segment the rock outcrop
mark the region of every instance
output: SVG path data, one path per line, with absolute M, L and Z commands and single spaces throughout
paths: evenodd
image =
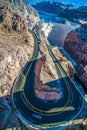
M 87 25 L 85 24 L 83 25 L 81 25 L 81 27 L 76 29 L 76 30 L 70 32 L 67 36 L 65 41 L 64 46 L 65 49 L 78 64 L 77 73 L 78 77 L 86 87 L 87 89 Z
M 35 71 L 35 92 L 38 98 L 39 97 L 40 99 L 49 100 L 57 100 L 61 98 L 62 96 L 62 92 L 60 91 L 56 88 L 55 89 L 55 85 L 53 88 L 50 88 L 50 86 L 45 85 L 45 83 L 60 79 L 61 78 L 60 75 L 59 76 L 55 65 L 52 58 L 51 57 L 48 50 L 47 46 L 47 42 L 45 41 L 44 41 L 40 43 L 40 48 L 42 55 L 42 57 L 37 61 Z M 69 74 L 70 76 L 74 75 L 74 69 L 70 62 L 64 57 L 62 55 L 59 51 L 59 50 L 55 48 L 54 50 L 53 48 L 53 52 L 57 58 L 60 62 L 61 64 L 64 68 L 68 75 Z
M 54 80 L 58 79 L 58 77 L 55 65 L 50 55 L 47 47 L 46 48 L 46 43 L 45 42 L 41 42 L 40 46 L 40 50 L 41 50 L 43 57 L 45 54 L 45 61 L 43 65 L 42 66 L 40 77 L 43 82 L 44 83 Z
M 40 79 L 40 75 L 43 64 L 46 62 L 46 56 L 42 56 L 44 57 L 40 58 L 36 64 L 35 73 L 35 92 L 38 98 L 39 96 L 40 99 L 47 100 L 57 100 L 61 98 L 62 94 L 62 93 L 58 91 L 58 89 L 54 87 L 55 88 L 51 88 L 43 83 L 44 82 Z M 49 73 L 50 77 L 53 77 L 51 78 L 55 79 L 55 75 L 53 75 L 53 74 L 49 68 L 47 67 L 48 70 L 46 71 Z

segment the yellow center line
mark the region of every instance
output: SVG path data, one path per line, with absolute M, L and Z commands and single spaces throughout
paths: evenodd
M 67 111 L 74 110 L 76 109 L 72 106 L 70 106 L 66 107 L 56 108 L 51 109 L 46 112 L 51 113 L 55 111 L 56 112 L 60 112 L 62 110 L 63 111 Z
M 68 91 L 69 97 L 68 95 L 68 99 L 62 110 L 64 110 L 67 105 L 72 105 L 71 104 L 72 100 L 70 100 L 70 96 L 71 95 L 70 92 L 70 86 L 67 81 L 66 78 L 63 78 L 64 81 L 66 85 Z M 63 72 L 62 71 L 58 64 L 57 63 L 57 67 L 60 72 L 62 77 L 65 75 L 63 74 L 67 75 Z M 50 52 L 51 57 L 55 60 L 54 56 L 52 52 Z M 58 113 L 61 114 L 63 112 Z M 70 101 L 70 103 L 68 102 Z M 68 103 L 69 103 L 69 104 L 68 104 Z

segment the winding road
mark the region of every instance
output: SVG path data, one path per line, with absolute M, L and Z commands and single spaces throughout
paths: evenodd
M 16 80 L 14 85 L 13 87 L 12 96 L 12 100 L 15 108 L 17 112 L 19 117 L 27 126 L 31 126 L 38 129 L 56 128 L 61 125 L 66 123 L 74 119 L 80 112 L 81 111 L 84 104 L 84 100 L 83 100 L 82 96 L 78 90 L 75 85 L 70 78 L 66 73 L 55 56 L 52 52 L 50 48 L 49 51 L 49 53 L 53 60 L 56 66 L 58 74 L 62 76 L 61 77 L 60 80 L 56 80 L 46 84 L 51 84 L 58 87 L 59 86 L 61 86 L 63 90 L 63 98 L 59 99 L 61 100 L 51 101 L 45 101 L 40 99 L 36 97 L 34 89 L 35 85 L 35 65 L 39 51 L 39 44 L 36 35 L 31 31 L 30 31 L 34 38 L 35 45 L 34 46 L 34 52 L 32 57 L 30 61 L 26 63 L 25 67 L 24 68 Z

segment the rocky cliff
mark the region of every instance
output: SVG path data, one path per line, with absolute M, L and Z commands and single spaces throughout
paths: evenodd
M 85 24 L 83 25 L 80 26 L 82 27 L 75 29 L 77 30 L 72 31 L 67 35 L 64 45 L 65 50 L 70 54 L 73 59 L 75 59 L 75 60 L 78 64 L 77 74 L 79 79 L 81 80 L 86 87 L 87 89 L 87 25 Z
M 8 3 L 0 2 L 0 95 L 4 95 L 9 94 L 10 90 L 15 79 L 19 72 L 27 61 L 28 61 L 31 56 L 33 51 L 34 41 L 32 36 L 28 31 L 28 27 L 24 16 L 24 12 L 19 11 L 21 10 L 13 6 Z

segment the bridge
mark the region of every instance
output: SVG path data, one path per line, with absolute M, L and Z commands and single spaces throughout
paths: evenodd
M 39 47 L 38 40 L 36 34 L 33 33 L 35 32 L 30 31 L 34 38 L 34 44 L 35 42 L 33 55 L 30 61 L 26 63 L 25 67 L 24 68 L 17 78 L 14 84 L 12 94 L 12 100 L 17 113 L 18 113 L 19 118 L 23 121 L 22 122 L 28 126 L 30 126 L 39 129 L 45 129 L 56 128 L 60 126 L 61 125 L 63 125 L 77 117 L 77 116 L 81 111 L 84 104 L 84 102 L 82 96 L 73 82 L 70 78 L 66 73 L 55 56 L 52 52 L 50 48 L 51 47 L 48 47 L 50 56 L 52 57 L 53 61 L 57 61 L 55 62 L 54 62 L 57 69 L 57 71 L 61 77 L 61 79 L 60 79 L 62 90 L 63 88 L 64 97 L 59 100 L 53 101 L 48 101 L 42 100 L 36 97 L 34 88 L 35 86 L 35 63 L 37 62 L 36 58 L 37 59 L 39 51 Z M 60 80 L 56 80 L 49 83 L 52 84 L 55 86 L 56 83 L 57 87 L 59 85 L 58 81 Z M 48 82 L 47 84 L 49 84 Z

